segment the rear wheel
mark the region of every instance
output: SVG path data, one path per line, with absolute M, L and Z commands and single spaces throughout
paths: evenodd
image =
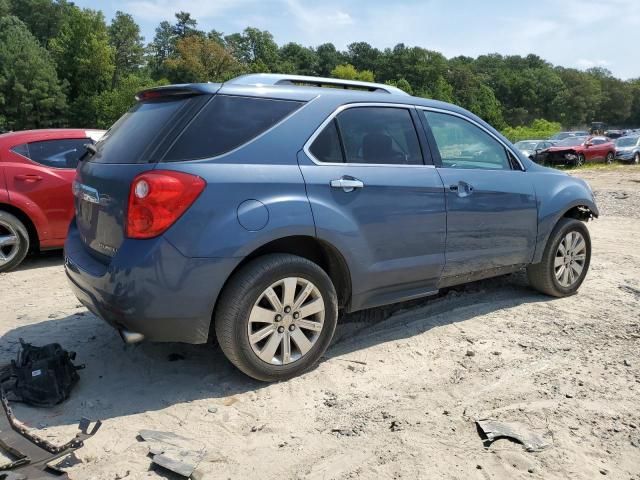
M 610 165 L 613 163 L 614 159 L 614 154 L 610 152 L 607 155 L 605 160 L 606 164 Z
M 23 223 L 15 216 L 0 210 L 0 272 L 6 272 L 18 266 L 23 260 L 27 254 L 29 249 L 29 238 L 27 230 Z
M 584 155 L 581 154 L 580 153 L 575 161 L 575 165 L 576 167 L 580 167 L 584 165 L 585 161 L 585 159 Z
M 218 341 L 227 358 L 244 373 L 258 380 L 267 381 L 284 380 L 298 375 L 312 367 L 319 359 L 330 344 L 337 322 L 337 296 L 333 285 L 327 274 L 316 264 L 304 258 L 286 254 L 272 254 L 255 259 L 243 267 L 232 277 L 222 293 L 215 315 L 215 330 Z
M 569 296 L 576 292 L 584 280 L 589 269 L 591 253 L 591 242 L 589 233 L 585 224 L 577 219 L 563 218 L 558 223 L 551 234 L 540 263 L 531 265 L 527 268 L 527 272 L 530 284 L 537 290 L 548 295 L 559 297 Z

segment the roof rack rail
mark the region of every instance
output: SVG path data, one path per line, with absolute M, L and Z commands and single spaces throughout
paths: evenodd
M 326 87 L 350 89 L 358 89 L 373 92 L 408 95 L 408 93 L 396 87 L 384 84 L 369 82 L 346 80 L 340 79 L 298 75 L 278 74 L 248 74 L 237 77 L 226 82 L 227 84 L 263 86 L 268 85 L 288 85 Z

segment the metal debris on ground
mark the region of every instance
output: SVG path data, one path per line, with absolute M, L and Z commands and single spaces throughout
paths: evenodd
M 54 460 L 59 459 L 73 452 L 84 445 L 84 441 L 92 436 L 97 432 L 101 425 L 100 421 L 96 422 L 89 432 L 91 421 L 85 418 L 80 421 L 79 426 L 80 431 L 71 441 L 59 446 L 54 445 L 47 441 L 30 433 L 24 425 L 15 418 L 4 393 L 0 387 L 0 448 L 6 458 L 11 459 L 9 463 L 0 466 L 0 479 L 11 480 L 35 480 L 68 479 L 67 475 L 53 464 Z
M 159 466 L 185 477 L 190 477 L 199 464 L 203 459 L 206 453 L 205 447 L 203 443 L 177 435 L 171 432 L 166 432 L 150 430 L 142 430 L 138 433 L 142 439 L 150 444 L 149 452 L 152 457 L 152 462 Z
M 502 438 L 506 438 L 522 444 L 526 451 L 533 452 L 541 451 L 551 445 L 542 436 L 532 431 L 525 425 L 513 422 L 502 422 L 490 419 L 476 420 L 476 424 L 487 448 L 493 441 Z

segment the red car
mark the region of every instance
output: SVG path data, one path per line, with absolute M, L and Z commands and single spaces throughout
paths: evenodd
M 59 248 L 63 246 L 69 224 L 74 214 L 72 188 L 77 162 L 85 151 L 84 145 L 96 142 L 105 132 L 97 130 L 61 129 L 12 132 L 0 135 L 0 272 L 9 270 L 20 264 L 28 252 Z
M 614 161 L 616 149 L 615 144 L 611 140 L 606 137 L 600 136 L 586 137 L 588 136 L 576 136 L 565 138 L 544 152 L 545 156 L 544 161 L 550 164 L 571 164 L 577 166 L 582 166 L 585 162 L 604 161 L 609 164 Z

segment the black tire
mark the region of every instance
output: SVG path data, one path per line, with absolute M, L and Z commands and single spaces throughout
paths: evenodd
M 334 286 L 326 272 L 316 264 L 304 258 L 288 254 L 269 254 L 252 260 L 233 275 L 221 294 L 215 314 L 215 330 L 218 342 L 229 361 L 246 374 L 255 379 L 267 382 L 285 380 L 301 374 L 314 366 L 329 346 L 336 328 L 338 314 L 337 297 Z M 317 339 L 309 351 L 299 359 L 289 364 L 274 365 L 261 360 L 251 347 L 248 330 L 249 314 L 264 291 L 271 285 L 285 278 L 293 276 L 304 279 L 313 283 L 319 291 L 324 302 L 324 323 Z
M 580 153 L 575 161 L 575 167 L 580 167 L 584 165 L 585 163 L 585 159 L 584 155 L 581 154 Z
M 631 164 L 637 165 L 640 164 L 640 152 L 636 152 L 631 162 Z
M 24 259 L 29 251 L 30 241 L 27 229 L 21 221 L 13 215 L 4 211 L 0 211 L 0 237 L 9 236 L 15 236 L 17 240 L 17 244 L 10 246 L 2 247 L 3 256 L 12 257 L 9 261 L 3 261 L 0 257 L 0 272 L 7 272 L 17 267 Z M 6 254 L 10 251 L 10 248 L 14 249 L 10 255 Z
M 614 158 L 614 154 L 610 152 L 606 155 L 605 162 L 608 166 L 609 165 L 613 164 Z
M 530 285 L 535 289 L 542 293 L 556 297 L 565 297 L 575 294 L 583 282 L 589 269 L 591 254 L 591 241 L 588 229 L 584 223 L 578 220 L 569 218 L 562 218 L 557 224 L 551 234 L 545 248 L 541 262 L 536 264 L 532 264 L 527 267 L 527 273 Z M 569 287 L 565 287 L 561 285 L 555 275 L 554 264 L 559 245 L 563 238 L 572 231 L 576 231 L 583 235 L 586 245 L 586 256 L 584 265 L 582 271 L 574 283 Z

